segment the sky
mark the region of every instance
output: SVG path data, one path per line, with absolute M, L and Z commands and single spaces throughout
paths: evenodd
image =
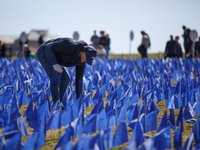
M 50 36 L 67 37 L 73 37 L 73 34 L 76 30 L 80 36 L 79 40 L 83 40 L 90 44 L 91 44 L 90 39 L 95 29 L 100 37 L 100 31 L 103 30 L 110 36 L 111 44 L 110 42 L 111 53 L 120 54 L 138 53 L 137 48 L 141 43 L 142 37 L 140 32 L 143 30 L 149 35 L 151 42 L 151 47 L 148 51 L 148 53 L 155 53 L 162 52 L 163 54 L 167 41 L 169 40 L 170 34 L 180 37 L 179 42 L 181 45 L 184 53 L 182 33 L 183 34 L 182 26 L 184 25 L 192 30 L 196 30 L 200 37 L 200 0 L 103 0 L 99 1 L 95 0 L 30 0 L 0 0 L 1 6 L 0 13 L 1 17 L 0 28 L 0 36 L 19 36 L 23 30 L 28 33 L 33 29 L 48 30 Z M 130 41 L 130 32 L 133 31 L 134 35 L 133 41 Z

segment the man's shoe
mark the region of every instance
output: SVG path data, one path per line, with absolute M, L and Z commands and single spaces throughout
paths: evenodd
M 64 110 L 65 109 L 64 106 L 61 106 L 61 110 Z
M 64 110 L 65 108 L 62 103 L 61 101 L 60 104 L 61 110 Z

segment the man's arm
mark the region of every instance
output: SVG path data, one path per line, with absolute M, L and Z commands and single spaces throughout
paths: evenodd
M 85 68 L 85 64 L 84 66 L 76 66 L 76 89 L 77 99 L 82 95 L 83 85 L 83 76 Z

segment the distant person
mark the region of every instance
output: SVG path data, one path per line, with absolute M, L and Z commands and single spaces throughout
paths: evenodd
M 165 58 L 168 57 L 172 58 L 176 57 L 175 46 L 175 41 L 173 39 L 173 35 L 170 35 L 170 39 L 171 40 L 167 41 L 165 51 Z
M 44 34 L 43 31 L 40 35 L 39 40 L 38 38 L 38 42 L 39 46 L 44 43 L 43 36 L 44 38 Z
M 178 58 L 183 57 L 183 54 L 181 46 L 179 42 L 178 43 L 179 37 L 180 36 L 176 36 L 175 39 L 175 49 L 176 57 Z
M 104 41 L 106 41 L 105 32 L 104 30 L 103 30 L 101 31 L 100 32 L 101 35 L 99 39 L 99 44 L 103 45 L 104 47 L 106 42 Z
M 28 59 L 30 55 L 30 52 L 28 44 L 24 44 L 24 58 Z M 23 56 L 23 50 L 19 51 L 17 55 L 19 57 L 17 58 L 22 58 Z
M 142 37 L 142 42 L 140 46 L 138 48 L 139 53 L 142 55 L 142 58 L 147 58 L 147 49 L 150 48 L 150 44 L 151 46 L 149 35 L 143 31 L 141 31 Z
M 186 26 L 181 27 L 183 28 L 184 32 L 185 33 L 181 36 L 184 38 L 184 44 L 183 42 L 185 51 L 185 55 L 186 57 L 187 53 L 189 53 L 189 52 L 192 47 L 192 42 L 189 36 L 191 30 L 188 28 L 186 28 Z
M 97 57 L 100 58 L 106 58 L 107 56 L 107 54 L 106 49 L 102 46 L 104 45 L 99 44 L 97 50 Z
M 5 57 L 6 47 L 4 43 L 0 40 L 0 57 Z
M 106 57 L 107 59 L 109 55 L 110 45 L 110 41 L 109 34 L 106 34 L 105 38 L 105 42 L 104 47 L 107 53 Z
M 92 45 L 96 48 L 98 47 L 99 43 L 99 38 L 96 34 L 96 30 L 94 30 L 94 34 L 91 38 Z
M 195 49 L 196 55 L 199 59 L 200 57 L 200 36 L 197 42 L 195 42 Z

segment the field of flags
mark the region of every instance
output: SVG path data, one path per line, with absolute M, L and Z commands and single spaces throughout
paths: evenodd
M 60 150 L 77 150 L 100 149 L 100 150 L 116 148 L 123 144 L 127 145 L 122 149 L 132 150 L 133 149 L 146 150 L 159 149 L 157 150 L 172 149 L 196 150 L 200 148 L 200 96 L 199 92 L 200 84 L 200 59 L 135 59 L 131 60 L 117 59 L 95 59 L 92 66 L 86 65 L 83 80 L 83 95 L 78 99 L 76 99 L 75 82 L 75 67 L 67 68 L 71 79 L 62 102 L 65 107 L 64 111 L 60 109 L 59 100 L 56 104 L 52 104 L 50 88 L 50 80 L 42 67 L 36 59 L 13 59 L 15 60 L 1 58 L 0 61 L 0 143 L 0 150 L 28 150 L 41 149 L 45 144 L 46 132 L 50 130 L 65 128 L 56 145 L 53 149 Z M 184 127 L 185 123 L 189 123 L 193 126 L 188 135 L 184 135 Z M 157 104 L 164 102 L 164 113 L 161 117 L 157 117 L 161 111 Z M 26 103 L 27 107 L 24 114 L 20 113 L 20 108 Z M 28 132 L 28 126 L 35 130 L 30 134 Z M 89 114 L 84 111 L 88 108 L 93 108 Z M 183 137 L 187 136 L 187 140 L 183 143 Z M 127 136 L 130 129 L 131 131 L 131 137 Z M 27 137 L 23 143 L 22 137 Z M 174 114 L 178 111 L 178 116 Z

